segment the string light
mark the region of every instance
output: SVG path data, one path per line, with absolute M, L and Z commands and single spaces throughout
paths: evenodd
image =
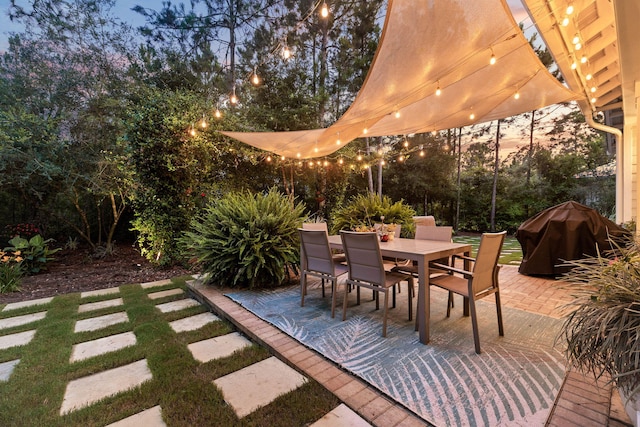
M 472 111 L 469 116 L 470 121 L 471 120 L 474 120 L 475 119 L 475 115 Z
M 236 95 L 236 91 L 235 84 L 232 89 L 232 93 L 230 99 L 230 103 L 234 105 L 238 103 L 238 99 Z
M 574 11 L 574 6 L 571 4 L 570 3 L 567 7 L 566 12 L 567 15 L 571 15 Z
M 587 81 L 588 81 L 592 79 L 592 74 L 590 73 L 588 73 L 585 77 Z
M 588 59 L 586 55 L 582 55 L 581 59 L 580 60 L 581 63 L 584 64 L 588 61 Z
M 321 7 L 320 14 L 322 18 L 327 18 L 329 14 L 329 10 L 325 0 L 323 3 Z
M 440 96 L 442 91 L 441 90 L 439 82 L 439 81 L 438 79 L 437 86 L 435 93 L 436 96 Z
M 590 90 L 591 90 L 592 93 L 595 93 L 597 90 L 596 86 L 592 86 Z
M 339 131 L 337 135 L 336 145 L 341 145 L 341 141 L 339 135 Z
M 384 159 L 381 159 L 380 161 L 380 165 L 384 166 L 386 163 Z
M 362 155 L 359 153 L 358 152 L 357 159 L 358 161 L 362 161 Z
M 591 99 L 591 103 L 594 104 L 595 104 L 597 100 L 598 99 L 594 97 L 592 98 Z
M 403 145 L 405 148 L 408 148 L 409 144 L 408 140 L 406 139 L 405 138 Z
M 283 48 L 282 54 L 284 59 L 287 60 L 292 56 L 291 50 L 289 49 L 288 45 L 285 44 Z
M 395 113 L 395 118 L 400 118 L 401 114 L 399 110 L 396 110 Z
M 577 64 L 574 60 L 571 65 L 571 69 L 573 70 L 577 69 Z
M 217 107 L 214 113 L 214 116 L 217 118 L 221 118 L 222 114 L 220 110 Z
M 400 162 L 403 162 L 404 161 L 404 157 L 405 156 L 401 155 L 398 157 L 398 161 Z
M 494 53 L 492 47 L 491 50 L 491 57 L 489 61 L 490 65 L 494 65 L 497 61 L 497 60 Z
M 514 95 L 514 99 L 518 100 L 520 98 L 520 94 L 518 90 L 517 89 Z
M 272 159 L 270 155 L 268 156 L 267 156 L 266 160 L 267 162 L 271 162 Z
M 420 146 L 420 151 L 419 153 L 420 157 L 424 157 L 425 155 L 425 153 L 423 149 L 423 145 Z
M 328 165 L 328 161 L 325 160 L 323 164 L 326 168 Z
M 192 123 L 192 125 L 189 132 L 191 136 L 196 136 L 196 131 L 194 126 Z
M 568 17 L 564 17 L 563 21 L 562 22 L 562 26 L 564 26 L 564 27 L 568 26 L 568 25 L 570 21 Z
M 281 157 L 282 162 L 283 161 L 287 158 L 283 155 Z
M 580 37 L 578 33 L 576 33 L 573 38 L 572 41 L 573 44 L 575 45 L 580 43 Z
M 368 134 L 368 129 L 365 127 L 363 130 L 363 134 L 365 135 Z
M 254 69 L 251 81 L 254 86 L 258 86 L 260 83 L 260 78 L 257 74 L 257 66 L 254 66 Z
M 204 113 L 201 121 L 200 124 L 200 125 L 204 130 L 207 126 L 207 124 Z
M 344 165 L 342 164 L 344 163 L 342 158 L 339 158 L 338 162 L 340 165 Z

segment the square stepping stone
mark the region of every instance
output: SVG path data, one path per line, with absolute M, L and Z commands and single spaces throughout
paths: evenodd
M 188 348 L 191 352 L 194 358 L 200 362 L 205 363 L 211 360 L 227 357 L 239 350 L 246 347 L 251 346 L 251 342 L 240 334 L 236 332 L 193 343 L 188 345 Z
M 0 381 L 5 382 L 9 380 L 9 378 L 20 361 L 20 359 L 16 359 L 11 361 L 0 363 Z
M 141 286 L 144 289 L 148 289 L 150 288 L 164 286 L 172 283 L 172 279 L 164 279 L 166 280 L 162 280 L 151 282 L 142 283 Z
M 74 330 L 75 333 L 89 331 L 93 331 L 105 328 L 112 325 L 122 323 L 130 321 L 126 312 L 118 312 L 120 313 L 115 313 L 91 318 L 80 320 L 76 322 Z
M 89 405 L 104 398 L 139 386 L 145 382 L 152 379 L 152 375 L 148 367 L 146 359 L 145 359 L 126 365 L 74 380 L 68 383 L 65 392 L 60 411 L 60 416 Z
M 81 293 L 81 298 L 86 298 L 94 296 L 98 296 L 114 294 L 119 293 L 119 287 L 111 287 L 113 288 L 108 288 L 90 291 L 84 292 Z
M 23 332 L 1 336 L 0 337 L 0 350 L 14 347 L 28 344 L 33 338 L 35 336 L 36 330 L 30 330 Z
M 305 377 L 275 357 L 271 357 L 246 367 L 240 370 L 214 380 L 214 384 L 221 389 L 225 400 L 234 410 L 240 419 L 259 408 L 267 405 L 276 398 L 303 385 L 308 381 Z
M 352 410 L 344 404 L 341 404 L 335 408 L 324 416 L 321 419 L 310 425 L 310 427 L 371 427 L 371 425 Z
M 107 427 L 138 427 L 142 426 L 147 427 L 166 427 L 166 425 L 162 418 L 161 410 L 161 406 L 156 406 L 116 422 L 108 425 Z
M 175 295 L 183 294 L 183 290 L 179 288 L 175 289 L 171 289 L 167 290 L 148 294 L 148 297 L 153 300 Z
M 199 329 L 207 324 L 215 321 L 219 321 L 220 319 L 212 313 L 206 312 L 174 321 L 170 323 L 170 327 L 177 333 L 195 330 Z
M 184 299 L 170 302 L 157 305 L 156 306 L 162 313 L 166 313 L 180 310 L 200 305 L 198 301 L 191 299 Z
M 46 315 L 46 311 L 41 312 L 12 317 L 0 319 L 0 329 L 5 329 L 17 326 L 25 325 L 37 321 L 44 319 Z
M 78 313 L 93 311 L 105 308 L 118 306 L 123 305 L 123 298 L 116 298 L 118 299 L 113 299 L 102 301 L 91 303 L 83 304 L 78 307 Z
M 136 336 L 132 331 L 119 334 L 113 335 L 77 344 L 72 347 L 72 353 L 70 357 L 70 363 L 82 360 L 103 354 L 119 350 L 136 344 Z
M 53 300 L 53 297 L 46 297 L 48 298 L 43 298 L 25 301 L 10 303 L 5 306 L 2 311 L 8 311 L 21 308 L 47 304 Z

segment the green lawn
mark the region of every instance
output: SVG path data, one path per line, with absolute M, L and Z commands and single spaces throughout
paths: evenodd
M 506 236 L 499 261 L 500 264 L 507 265 L 519 265 L 522 259 L 522 252 L 520 244 L 514 236 Z M 453 238 L 454 242 L 471 244 L 473 248 L 473 255 L 477 252 L 480 240 L 480 235 L 476 236 L 454 236 Z
M 1 335 L 36 329 L 35 338 L 27 345 L 0 350 L 0 363 L 20 359 L 19 363 L 8 381 L 0 383 L 0 426 L 103 426 L 157 405 L 161 405 L 164 421 L 170 426 L 302 426 L 317 420 L 340 403 L 336 398 L 313 380 L 242 419 L 238 419 L 232 409 L 224 403 L 221 392 L 213 385 L 212 380 L 271 356 L 268 350 L 255 344 L 224 359 L 201 363 L 194 359 L 186 346 L 190 343 L 232 332 L 230 323 L 222 321 L 213 322 L 195 331 L 176 333 L 170 328 L 168 322 L 206 311 L 203 305 L 169 313 L 162 313 L 153 305 L 181 298 L 183 296 L 172 296 L 153 301 L 147 297 L 147 293 L 176 287 L 172 284 L 147 290 L 138 285 L 120 286 L 120 293 L 125 305 L 86 313 L 78 313 L 79 304 L 114 298 L 105 296 L 81 299 L 78 293 L 59 296 L 46 306 L 30 307 L 0 313 L 0 319 L 47 310 L 45 319 L 32 324 L 0 330 Z M 69 381 L 146 358 L 154 379 L 133 390 L 119 394 L 64 416 L 59 415 L 65 389 Z M 73 345 L 78 343 L 132 330 L 138 342 L 134 346 L 74 363 L 68 363 Z M 123 311 L 127 311 L 130 321 L 93 332 L 73 333 L 75 320 Z M 185 288 L 185 277 L 174 280 L 180 287 Z

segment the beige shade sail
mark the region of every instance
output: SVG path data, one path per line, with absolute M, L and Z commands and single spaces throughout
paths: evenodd
M 353 103 L 341 118 L 328 128 L 291 132 L 221 132 L 248 144 L 290 158 L 311 158 L 331 154 L 356 137 L 402 135 L 453 128 L 504 118 L 558 103 L 585 98 L 561 85 L 546 69 L 528 43 L 503 0 L 389 0 L 386 19 L 377 51 L 365 81 Z M 493 55 L 496 64 L 489 63 Z

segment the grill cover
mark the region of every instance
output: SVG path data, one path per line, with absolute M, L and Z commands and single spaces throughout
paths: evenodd
M 568 271 L 570 267 L 560 266 L 564 261 L 580 259 L 588 255 L 597 256 L 597 248 L 602 252 L 612 249 L 609 236 L 615 241 L 621 240 L 630 233 L 610 220 L 602 216 L 595 210 L 573 201 L 569 201 L 542 211 L 522 223 L 516 232 L 516 237 L 522 247 L 523 257 L 519 272 L 526 275 L 559 275 Z

